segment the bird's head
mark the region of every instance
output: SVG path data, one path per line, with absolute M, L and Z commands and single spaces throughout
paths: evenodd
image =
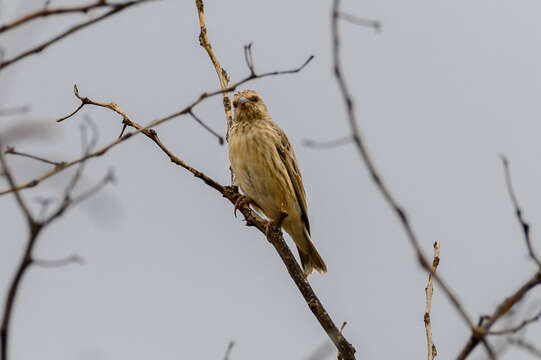
M 245 90 L 239 92 L 235 94 L 233 102 L 235 119 L 236 122 L 251 121 L 258 119 L 266 119 L 269 115 L 268 110 L 265 104 L 259 94 L 252 90 Z

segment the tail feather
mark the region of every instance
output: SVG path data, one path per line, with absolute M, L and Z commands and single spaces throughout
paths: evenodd
M 321 274 L 327 273 L 327 268 L 325 263 L 315 247 L 306 229 L 304 230 L 305 240 L 306 240 L 302 250 L 298 245 L 297 247 L 299 255 L 305 276 L 307 276 L 311 274 L 315 271 Z

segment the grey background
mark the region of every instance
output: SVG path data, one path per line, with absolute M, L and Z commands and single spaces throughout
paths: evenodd
M 541 7 L 537 1 L 344 1 L 343 11 L 384 22 L 382 35 L 344 22 L 341 26 L 345 74 L 354 95 L 360 124 L 373 157 L 392 191 L 405 207 L 428 255 L 435 240 L 442 242 L 439 272 L 448 280 L 472 316 L 489 313 L 534 272 L 505 189 L 499 152 L 509 156 L 517 192 L 537 243 L 541 212 L 539 122 Z M 120 181 L 68 214 L 42 233 L 36 254 L 48 259 L 76 253 L 84 257 L 87 263 L 53 270 L 33 268 L 24 279 L 13 317 L 11 352 L 13 359 L 221 359 L 229 340 L 237 341 L 231 359 L 304 359 L 328 340 L 290 279 L 280 259 L 260 234 L 233 217 L 232 205 L 187 172 L 172 165 L 152 143 L 138 136 L 88 164 L 80 191 L 99 180 L 111 166 Z M 312 53 L 317 58 L 298 75 L 269 78 L 246 85 L 262 94 L 276 122 L 287 132 L 297 153 L 307 193 L 314 240 L 328 264 L 329 274 L 309 278 L 335 322 L 349 321 L 344 333 L 357 349 L 359 359 L 426 357 L 424 317 L 426 275 L 418 266 L 402 228 L 369 179 L 352 145 L 321 151 L 302 147 L 302 139 L 329 140 L 348 134 L 344 108 L 331 72 L 329 1 L 205 1 L 210 38 L 224 67 L 235 81 L 247 74 L 241 46 L 253 40 L 257 71 L 296 68 Z M 183 107 L 205 91 L 216 89 L 219 84 L 206 54 L 197 41 L 199 31 L 194 2 L 168 0 L 139 6 L 83 31 L 1 72 L 1 106 L 32 105 L 31 114 L 1 119 L 1 128 L 32 121 L 50 124 L 49 136 L 41 141 L 22 141 L 15 144 L 20 149 L 63 161 L 79 156 L 79 115 L 58 126 L 53 120 L 76 108 L 72 85 L 78 83 L 81 94 L 99 101 L 114 101 L 136 121 L 143 124 Z M 184 160 L 223 183 L 229 182 L 227 149 L 186 116 L 157 128 L 165 144 Z M 3 299 L 24 245 L 27 230 L 11 196 L 1 198 L 0 294 Z M 432 315 L 434 339 L 441 359 L 454 358 L 470 333 L 437 286 Z M 81 20 L 83 15 L 40 21 L 0 38 L 9 56 Z M 98 124 L 102 145 L 117 137 L 121 120 L 105 109 L 88 108 L 84 111 Z M 220 99 L 214 97 L 195 109 L 211 127 L 225 133 L 225 122 Z M 23 192 L 30 202 L 38 196 L 60 196 L 67 175 L 63 175 L 49 179 L 36 189 Z M 45 165 L 11 157 L 18 181 L 31 179 L 49 168 Z M 2 3 L 2 22 L 43 5 L 41 0 Z M 540 324 L 529 327 L 528 339 L 540 338 Z M 509 350 L 505 358 L 526 359 L 521 350 Z M 540 294 L 535 290 L 527 299 L 532 304 Z M 53 6 L 72 2 L 53 1 Z

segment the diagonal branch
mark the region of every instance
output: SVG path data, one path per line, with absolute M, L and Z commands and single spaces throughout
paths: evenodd
M 337 348 L 341 357 L 347 360 L 355 359 L 354 355 L 355 351 L 354 347 L 349 343 L 338 329 L 313 291 L 306 278 L 300 268 L 289 248 L 283 239 L 280 227 L 281 222 L 288 214 L 281 214 L 284 216 L 273 222 L 274 230 L 269 232 L 264 231 L 260 224 L 254 223 L 247 217 L 248 224 L 255 225 L 261 231 L 267 234 L 267 238 L 273 245 L 285 264 L 291 277 L 295 282 L 297 286 L 311 310 L 322 326 Z M 220 82 L 223 92 L 223 102 L 224 108 L 227 118 L 228 132 L 232 122 L 231 103 L 228 94 L 226 90 L 229 79 L 228 75 L 220 65 L 209 42 L 207 32 L 204 16 L 204 5 L 202 0 L 195 0 L 198 13 L 201 31 L 199 38 L 201 46 L 205 48 L 214 66 Z M 246 63 L 250 71 L 249 77 L 253 77 L 257 76 L 255 70 L 253 57 L 251 51 L 251 43 L 244 48 Z M 312 55 L 301 68 L 305 66 L 313 57 Z M 245 217 L 248 215 L 243 211 Z
M 537 358 L 541 358 L 541 349 L 536 347 L 536 345 L 534 344 L 519 338 L 514 338 L 512 337 L 507 339 L 508 342 L 524 350 Z
M 341 0 L 334 0 L 331 21 L 332 40 L 333 50 L 333 65 L 334 73 L 346 106 L 347 114 L 354 142 L 360 154 L 362 159 L 370 174 L 373 181 L 387 203 L 396 214 L 407 236 L 417 255 L 417 258 L 420 264 L 426 271 L 430 273 L 432 268 L 430 263 L 424 254 L 405 211 L 392 194 L 389 189 L 385 184 L 372 159 L 364 142 L 357 122 L 353 99 L 348 89 L 342 72 L 340 46 L 340 38 L 338 28 L 338 24 L 340 16 L 339 6 Z M 434 278 L 460 315 L 464 321 L 470 328 L 474 329 L 474 324 L 471 318 L 466 311 L 458 298 L 444 280 L 436 273 Z
M 9 192 L 13 192 L 17 202 L 26 219 L 29 226 L 32 226 L 35 222 L 31 212 L 28 206 L 21 195 L 18 190 L 18 186 L 16 184 L 3 153 L 2 154 L 1 148 L 2 150 L 2 144 L 0 140 L 0 162 L 2 173 L 7 179 L 8 183 L 10 187 Z
M 74 13 L 81 13 L 85 14 L 92 10 L 100 8 L 115 8 L 120 6 L 123 4 L 115 3 L 109 3 L 103 0 L 98 0 L 93 3 L 85 5 L 78 5 L 71 7 L 63 7 L 51 9 L 47 7 L 45 7 L 40 10 L 25 15 L 15 20 L 0 26 L 0 34 L 14 29 L 17 27 L 37 19 L 56 15 L 60 15 Z
M 9 66 L 31 55 L 39 53 L 51 45 L 76 32 L 93 24 L 105 19 L 130 7 L 153 0 L 133 0 L 123 3 L 111 4 L 111 10 L 93 19 L 78 24 L 48 40 L 13 57 L 13 58 L 0 62 L 0 71 Z

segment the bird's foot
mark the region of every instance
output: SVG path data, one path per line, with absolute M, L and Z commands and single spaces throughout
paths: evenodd
M 235 217 L 237 217 L 237 210 L 244 207 L 254 203 L 250 198 L 244 195 L 240 194 L 239 194 L 236 201 L 235 200 L 234 213 Z
M 267 223 L 265 229 L 265 234 L 268 240 L 270 234 L 274 229 L 279 230 L 284 220 L 288 215 L 288 214 L 285 209 L 285 206 L 282 202 L 280 209 L 280 213 L 277 219 L 267 221 Z

